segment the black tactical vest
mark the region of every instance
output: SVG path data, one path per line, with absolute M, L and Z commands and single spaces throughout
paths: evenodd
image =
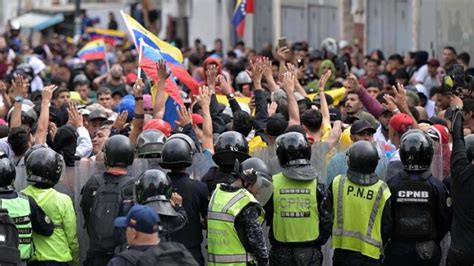
M 409 177 L 407 171 L 401 171 L 398 177 L 401 181 L 391 188 L 392 198 L 392 210 L 394 225 L 392 239 L 401 241 L 408 240 L 421 241 L 434 240 L 437 236 L 437 230 L 435 220 L 435 212 L 436 202 L 433 187 L 429 181 L 431 174 L 429 171 L 424 172 L 415 179 Z

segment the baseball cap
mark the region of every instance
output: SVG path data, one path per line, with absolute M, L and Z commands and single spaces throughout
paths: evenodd
M 358 134 L 364 131 L 368 131 L 373 134 L 377 131 L 371 126 L 371 125 L 368 121 L 361 119 L 359 119 L 353 123 L 350 129 L 350 133 L 351 135 Z
M 340 110 L 336 108 L 329 108 L 330 120 L 332 122 L 339 120 L 342 120 L 342 115 Z
M 440 62 L 438 60 L 433 58 L 434 59 L 430 59 L 427 63 L 429 66 L 436 67 L 436 68 L 440 66 Z
M 391 118 L 389 122 L 390 127 L 392 127 L 395 131 L 401 135 L 413 127 L 414 122 L 413 118 L 403 113 L 398 113 Z
M 439 124 L 434 124 L 436 125 L 432 125 L 427 131 L 428 135 L 432 138 L 438 140 L 440 140 L 442 144 L 448 144 L 449 142 L 449 132 L 447 128 L 447 127 L 444 126 Z
M 79 74 L 74 77 L 73 82 L 74 85 L 79 84 L 83 85 L 85 84 L 89 84 L 89 81 L 87 77 L 83 74 Z
M 167 137 L 171 135 L 171 127 L 169 123 L 161 119 L 151 119 L 144 125 L 143 130 L 151 129 L 155 129 L 160 131 L 167 136 Z
M 158 232 L 159 228 L 160 219 L 158 215 L 155 210 L 150 207 L 143 205 L 135 205 L 128 212 L 127 216 L 121 217 L 117 217 L 114 222 L 115 227 L 131 227 L 138 231 L 143 233 L 152 234 Z
M 95 110 L 89 113 L 88 120 L 91 121 L 97 119 L 107 120 L 108 118 L 107 114 L 104 112 L 100 110 Z

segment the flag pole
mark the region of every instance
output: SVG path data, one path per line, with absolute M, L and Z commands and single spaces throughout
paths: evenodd
M 137 77 L 140 78 L 141 78 L 141 69 L 140 64 L 142 56 L 143 49 L 143 45 L 142 44 L 143 40 L 141 37 L 139 40 L 139 55 L 138 62 Z
M 107 45 L 105 43 L 104 41 L 105 53 L 105 58 L 104 58 L 108 74 L 110 71 L 110 66 L 109 62 L 107 58 Z

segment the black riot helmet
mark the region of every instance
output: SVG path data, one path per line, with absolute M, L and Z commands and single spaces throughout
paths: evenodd
M 367 141 L 358 141 L 351 146 L 346 154 L 348 157 L 348 166 L 349 170 L 351 170 L 365 174 L 369 174 L 374 172 L 377 166 L 379 158 L 378 152 L 374 145 Z
M 310 163 L 311 155 L 311 148 L 310 144 L 304 135 L 298 132 L 289 132 L 279 136 L 276 140 L 276 151 L 279 162 L 282 167 L 302 165 L 307 165 Z
M 195 145 L 193 140 L 188 136 L 184 134 L 178 133 L 180 134 L 174 134 L 168 139 L 163 147 L 162 152 L 160 166 L 165 169 L 177 169 L 184 168 L 188 167 L 192 165 Z
M 132 144 L 128 137 L 121 135 L 114 135 L 107 140 L 104 145 L 102 151 L 104 155 L 104 164 L 109 167 L 126 167 L 132 164 L 134 159 L 134 149 Z
M 47 185 L 52 187 L 57 184 L 60 178 L 63 168 L 65 164 L 63 159 L 61 155 L 57 153 L 53 150 L 47 147 L 42 145 L 32 147 L 25 155 L 25 160 L 27 176 L 27 180 L 34 183 Z
M 243 171 L 251 169 L 254 169 L 255 171 L 271 180 L 271 172 L 268 166 L 264 161 L 259 158 L 254 157 L 246 160 L 241 164 L 242 170 Z
M 158 130 L 153 129 L 149 129 L 144 131 L 138 136 L 137 141 L 137 154 L 139 158 L 160 158 L 163 147 L 167 139 L 164 133 Z
M 220 167 L 233 167 L 236 158 L 241 164 L 245 160 L 250 158 L 247 141 L 244 136 L 240 133 L 235 131 L 228 131 L 223 133 L 218 137 L 214 147 L 215 151 L 213 158 L 214 162 Z
M 4 191 L 13 190 L 13 185 L 16 175 L 16 171 L 15 167 L 11 161 L 8 157 L 4 152 L 0 152 L 0 191 Z
M 466 150 L 467 158 L 470 164 L 474 158 L 474 134 L 469 134 L 471 135 L 466 136 L 464 140 L 465 140 L 465 144 Z
M 420 130 L 416 129 L 408 131 L 402 135 L 400 143 L 400 158 L 403 165 L 403 170 L 414 171 L 422 171 L 429 170 L 432 160 L 434 152 L 433 142 L 427 134 Z
M 172 190 L 169 178 L 167 176 L 165 173 L 159 170 L 154 169 L 152 170 L 148 170 L 143 173 L 135 183 L 134 190 L 135 202 L 139 204 L 143 204 L 149 200 L 158 199 L 169 199 L 171 196 Z

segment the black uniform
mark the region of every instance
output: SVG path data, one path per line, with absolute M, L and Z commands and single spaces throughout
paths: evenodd
M 453 215 L 451 231 L 451 245 L 448 257 L 448 264 L 453 265 L 474 265 L 474 184 L 474 166 L 472 163 L 472 149 L 468 155 L 463 134 L 463 122 L 462 111 L 457 109 L 453 111 L 453 123 L 452 132 L 453 144 L 451 160 L 451 178 L 452 206 Z
M 168 173 L 169 178 L 170 177 L 173 189 L 183 197 L 183 206 L 188 217 L 188 222 L 185 227 L 171 234 L 171 240 L 183 244 L 190 252 L 200 265 L 204 265 L 204 259 L 201 250 L 201 244 L 203 240 L 203 233 L 202 235 L 203 226 L 201 222 L 201 217 L 203 218 L 207 216 L 209 197 L 209 192 L 205 184 L 199 181 L 191 179 L 189 175 L 185 173 Z
M 94 201 L 94 197 L 99 187 L 99 185 L 94 178 L 90 178 L 82 189 L 81 194 L 82 196 L 80 204 L 83 214 L 85 223 L 89 236 L 94 233 L 92 231 L 93 226 L 90 222 L 92 209 Z M 128 179 L 128 185 L 122 190 L 123 202 L 119 203 L 122 207 L 122 213 L 127 213 L 129 209 L 133 206 L 133 178 L 129 176 L 105 172 L 103 176 L 106 183 L 113 182 L 121 182 L 120 179 Z M 87 254 L 87 260 L 88 265 L 105 265 L 114 255 L 114 250 L 103 251 L 100 247 L 96 247 L 91 240 Z M 126 243 L 124 232 L 114 237 L 118 247 Z M 114 226 L 113 224 L 103 225 L 106 226 Z
M 441 249 L 439 244 L 445 235 L 449 230 L 451 217 L 447 190 L 443 183 L 434 177 L 428 171 L 422 174 L 403 171 L 400 174 L 395 176 L 387 182 L 392 194 L 391 201 L 392 206 L 393 232 L 390 240 L 385 250 L 385 256 L 384 265 L 438 265 L 441 258 Z M 430 259 L 421 260 L 420 255 L 427 256 L 431 254 L 418 254 L 416 249 L 423 249 L 422 244 L 429 245 L 426 249 L 432 249 L 432 254 Z
M 144 252 L 148 250 L 148 249 L 153 247 L 156 245 L 146 245 L 142 246 L 131 246 L 127 249 L 129 250 L 124 251 L 116 256 L 115 256 L 108 262 L 107 266 L 133 266 L 137 265 L 130 260 L 125 257 L 127 256 L 123 256 L 122 257 L 123 253 L 130 253 L 136 251 Z
M 400 157 L 403 167 L 399 174 L 395 175 L 387 182 L 392 194 L 391 200 L 392 206 L 393 230 L 391 239 L 385 250 L 384 265 L 439 265 L 441 254 L 440 242 L 449 229 L 451 219 L 449 194 L 444 184 L 433 176 L 429 170 L 431 165 L 434 151 L 433 142 L 427 134 L 420 130 L 409 130 L 402 136 L 400 144 Z
M 54 225 L 46 215 L 41 208 L 31 196 L 27 196 L 28 198 L 31 212 L 29 218 L 30 216 L 33 231 L 41 235 L 47 236 L 51 236 L 54 230 Z M 17 192 L 11 191 L 0 191 L 0 199 L 13 199 L 18 197 Z

